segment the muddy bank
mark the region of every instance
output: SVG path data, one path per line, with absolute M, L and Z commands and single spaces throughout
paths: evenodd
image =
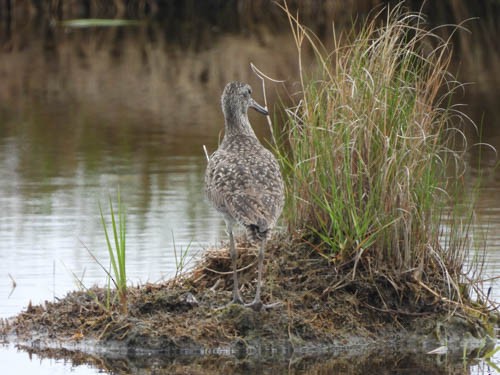
M 113 292 L 98 287 L 70 293 L 59 301 L 30 306 L 16 317 L 1 322 L 0 333 L 7 341 L 16 342 L 26 349 L 40 353 L 60 352 L 109 358 L 150 357 L 176 355 L 214 355 L 233 358 L 283 358 L 341 354 L 358 357 L 382 350 L 401 353 L 424 353 L 445 345 L 449 355 L 465 353 L 476 356 L 493 347 L 491 326 L 486 309 L 472 302 L 457 304 L 417 286 L 417 281 L 408 276 L 394 284 L 382 276 L 363 276 L 362 263 L 355 279 L 347 270 L 353 267 L 333 266 L 332 262 L 303 244 L 285 243 L 280 239 L 272 243 L 267 257 L 264 297 L 266 303 L 281 301 L 281 307 L 258 312 L 239 305 L 226 305 L 231 298 L 230 257 L 227 249 L 208 250 L 200 263 L 189 273 L 161 284 L 148 284 L 130 288 L 128 294 L 128 311 L 124 315 Z M 242 297 L 249 302 L 254 296 L 256 270 L 255 257 L 257 250 L 242 242 L 240 246 L 240 273 Z

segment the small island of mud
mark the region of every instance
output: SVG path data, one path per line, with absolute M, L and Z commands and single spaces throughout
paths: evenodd
M 389 280 L 383 275 L 366 275 L 367 270 L 360 264 L 354 276 L 352 264 L 336 265 L 309 246 L 277 238 L 270 243 L 266 261 L 264 296 L 266 302 L 282 302 L 280 307 L 258 312 L 239 305 L 230 304 L 232 283 L 229 251 L 225 248 L 207 250 L 202 260 L 188 273 L 160 284 L 148 284 L 128 289 L 126 313 L 112 291 L 98 287 L 70 293 L 60 301 L 30 306 L 16 317 L 2 322 L 0 333 L 9 340 L 39 351 L 58 348 L 94 353 L 113 352 L 119 355 L 167 355 L 221 353 L 238 356 L 259 355 L 315 355 L 336 351 L 364 351 L 389 347 L 405 352 L 427 352 L 445 344 L 449 353 L 455 351 L 461 356 L 465 347 L 468 353 L 489 350 L 493 345 L 486 310 L 467 301 L 460 305 L 436 293 L 411 274 L 401 280 Z M 247 300 L 253 298 L 256 274 L 256 249 L 240 242 L 239 272 L 243 297 Z

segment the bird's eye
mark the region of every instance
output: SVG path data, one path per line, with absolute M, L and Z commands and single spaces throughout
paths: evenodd
M 252 92 L 251 88 L 248 88 L 246 94 L 250 96 L 252 93 Z

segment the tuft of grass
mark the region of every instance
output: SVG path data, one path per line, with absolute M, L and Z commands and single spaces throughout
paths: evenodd
M 448 72 L 451 55 L 449 44 L 424 27 L 425 20 L 422 14 L 406 12 L 400 4 L 391 10 L 383 10 L 359 27 L 355 25 L 350 33 L 339 35 L 334 32 L 334 46 L 332 51 L 327 50 L 318 40 L 288 9 L 286 3 L 282 6 L 288 16 L 297 48 L 300 83 L 300 91 L 294 105 L 285 111 L 286 137 L 277 149 L 287 185 L 287 202 L 283 217 L 291 233 L 310 243 L 324 256 L 350 267 L 350 274 L 354 279 L 360 267 L 367 276 L 382 275 L 397 289 L 395 280 L 408 275 L 414 284 L 439 297 L 460 301 L 462 292 L 459 286 L 466 253 L 470 244 L 468 223 L 462 224 L 460 210 L 452 208 L 461 188 L 461 176 L 464 169 L 463 153 L 453 148 L 452 140 L 461 132 L 453 126 L 464 117 L 450 105 L 452 93 L 460 86 Z M 304 51 L 314 53 L 317 63 L 312 70 L 304 66 L 302 59 Z M 441 236 L 445 215 L 451 223 L 445 249 L 442 244 Z
M 177 281 L 185 271 L 189 263 L 192 258 L 188 258 L 188 254 L 190 250 L 191 246 L 191 242 L 184 248 L 181 246 L 178 253 L 173 232 L 172 230 L 172 237 L 174 256 L 176 268 L 175 274 L 173 278 L 174 281 Z
M 99 207 L 102 225 L 104 230 L 109 257 L 111 270 L 106 270 L 103 266 L 109 278 L 113 283 L 117 291 L 120 302 L 120 306 L 123 313 L 127 313 L 127 287 L 126 264 L 126 213 L 121 201 L 120 193 L 118 193 L 118 212 L 115 212 L 111 198 L 109 198 L 109 203 L 111 223 L 111 228 L 113 239 L 112 243 L 108 231 L 108 227 L 105 220 L 100 202 Z M 110 287 L 108 284 L 108 292 Z

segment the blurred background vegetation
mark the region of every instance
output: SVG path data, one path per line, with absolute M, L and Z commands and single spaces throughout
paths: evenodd
M 216 147 L 222 119 L 218 102 L 220 93 L 226 82 L 237 79 L 247 81 L 256 86 L 260 83 L 250 70 L 249 63 L 253 62 L 269 76 L 286 81 L 285 86 L 268 87 L 268 102 L 278 108 L 278 95 L 283 98 L 298 91 L 298 67 L 295 48 L 287 20 L 283 12 L 273 1 L 215 0 L 198 1 L 122 0 L 107 1 L 87 0 L 17 0 L 0 0 L 0 132 L 0 138 L 10 136 L 36 141 L 19 146 L 21 173 L 57 176 L 61 173 L 75 173 L 80 153 L 89 170 L 99 167 L 106 152 L 122 155 L 140 164 L 146 185 L 150 169 L 156 168 L 157 154 L 200 156 L 203 143 L 211 150 Z M 454 102 L 467 104 L 462 110 L 482 127 L 483 139 L 500 148 L 500 136 L 497 120 L 500 116 L 500 49 L 498 45 L 500 6 L 499 0 L 468 1 L 450 0 L 421 2 L 408 0 L 403 3 L 411 10 L 422 10 L 426 17 L 427 27 L 451 41 L 453 48 L 451 70 L 467 88 L 453 96 Z M 357 0 L 344 1 L 296 0 L 287 2 L 292 12 L 298 12 L 301 22 L 318 35 L 326 46 L 332 43 L 332 26 L 340 34 L 352 30 L 353 21 L 361 21 L 384 6 L 395 6 L 395 1 Z M 140 20 L 138 25 L 123 27 L 97 27 L 73 28 L 65 26 L 62 21 L 78 18 L 112 18 Z M 266 134 L 267 126 L 259 126 L 260 118 L 255 118 L 257 132 Z M 312 51 L 304 50 L 304 56 L 313 65 Z M 482 154 L 482 160 L 494 160 L 494 156 Z M 474 144 L 479 135 L 469 134 Z M 452 24 L 464 26 L 457 30 Z
M 275 64 L 263 64 L 268 73 L 288 71 L 288 75 L 277 77 L 287 79 L 295 67 L 295 60 L 286 55 L 281 62 L 276 54 L 287 54 L 287 44 L 275 40 L 277 33 L 289 36 L 288 23 L 281 10 L 274 1 L 266 0 L 247 1 L 243 0 L 222 1 L 218 0 L 195 1 L 164 0 L 114 0 L 110 1 L 94 0 L 49 0 L 45 1 L 27 0 L 0 0 L 0 43 L 4 53 L 41 48 L 33 53 L 35 60 L 47 60 L 54 70 L 67 56 L 65 51 L 68 43 L 72 43 L 74 56 L 80 59 L 83 66 L 97 62 L 86 61 L 91 43 L 89 32 L 69 32 L 65 28 L 57 27 L 58 21 L 79 18 L 119 18 L 144 20 L 143 26 L 135 29 L 112 28 L 98 32 L 93 49 L 111 42 L 113 47 L 108 53 L 114 64 L 119 64 L 130 49 L 137 49 L 139 63 L 152 59 L 151 50 L 159 44 L 173 53 L 200 53 L 222 45 L 222 41 L 230 34 L 240 35 L 250 48 L 266 48 L 273 51 L 273 60 L 278 59 Z M 456 61 L 453 67 L 454 71 L 462 81 L 476 83 L 466 91 L 475 98 L 466 102 L 481 102 L 481 111 L 496 111 L 500 88 L 500 50 L 497 38 L 500 26 L 500 0 L 469 1 L 463 0 L 421 1 L 407 0 L 403 3 L 411 10 L 421 10 L 427 17 L 430 27 L 455 24 L 461 24 L 471 32 L 457 32 L 452 35 Z M 306 25 L 317 35 L 326 41 L 331 37 L 332 21 L 339 30 L 350 26 L 354 20 L 363 20 L 369 13 L 386 5 L 394 6 L 397 1 L 364 0 L 336 1 L 310 0 L 292 0 L 287 2 L 291 10 L 298 12 L 302 23 Z M 182 69 L 192 69 L 187 84 L 192 83 L 194 77 L 204 85 L 217 78 L 217 91 L 222 81 L 226 81 L 236 73 L 224 61 L 238 59 L 237 64 L 242 63 L 242 69 L 248 70 L 247 53 L 223 47 L 208 59 L 198 57 L 189 64 L 182 64 Z M 446 39 L 454 29 L 444 26 L 438 31 Z M 222 67 L 229 74 L 223 78 L 213 71 Z M 134 34 L 133 44 L 124 46 L 130 39 L 130 34 Z M 486 113 L 487 118 L 499 114 Z M 476 113 L 473 117 L 480 118 L 482 114 Z M 220 61 L 214 61 L 218 55 Z M 152 63 L 150 69 L 156 68 Z

